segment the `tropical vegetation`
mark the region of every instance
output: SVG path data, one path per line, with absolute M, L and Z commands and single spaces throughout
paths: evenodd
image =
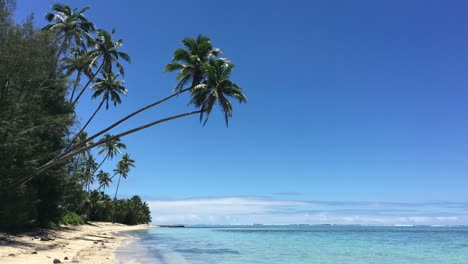
M 175 89 L 168 96 L 138 109 L 94 134 L 88 134 L 87 128 L 97 114 L 104 114 L 101 110 L 124 103 L 124 98 L 128 93 L 123 80 L 126 64 L 131 62 L 130 56 L 122 51 L 123 39 L 115 39 L 116 30 L 109 31 L 98 29 L 87 17 L 89 7 L 79 9 L 61 4 L 54 4 L 50 13 L 46 14 L 47 25 L 41 29 L 35 28 L 33 15 L 24 24 L 16 24 L 13 19 L 15 0 L 0 1 L 0 201 L 0 229 L 11 230 L 32 226 L 48 226 L 58 224 L 82 224 L 80 220 L 109 221 L 130 224 L 150 223 L 151 218 L 148 204 L 136 197 L 118 199 L 119 188 L 127 177 L 132 176 L 131 170 L 137 162 L 127 153 L 122 153 L 127 147 L 122 138 L 128 135 L 164 122 L 192 115 L 199 115 L 201 124 L 205 125 L 214 107 L 219 104 L 227 124 L 233 113 L 231 98 L 243 103 L 248 100 L 239 86 L 229 79 L 234 66 L 228 59 L 219 57 L 223 51 L 213 47 L 209 38 L 204 35 L 182 39 L 183 48 L 176 49 L 172 59 L 165 68 L 164 72 L 177 72 Z M 139 125 L 126 131 L 112 132 L 120 124 L 137 115 L 186 92 L 190 94 L 188 101 L 195 109 Z M 98 99 L 95 111 L 88 117 L 82 117 L 75 110 L 80 101 Z M 119 156 L 120 160 L 115 163 L 115 169 L 111 172 L 104 171 L 102 165 L 113 162 Z M 116 187 L 113 199 L 106 193 L 111 185 Z M 86 120 L 83 125 L 81 119 Z

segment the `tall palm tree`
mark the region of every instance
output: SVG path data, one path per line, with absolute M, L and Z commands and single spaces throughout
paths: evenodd
M 131 167 L 135 167 L 134 163 L 136 162 L 130 157 L 131 156 L 127 153 L 123 155 L 122 160 L 121 160 L 117 163 L 117 167 L 118 168 L 114 169 L 114 173 L 119 175 L 118 182 L 114 198 L 114 202 L 116 202 L 116 199 L 120 183 L 121 178 L 122 176 L 125 180 L 126 179 L 131 168 Z M 115 205 L 114 203 L 114 208 L 112 214 L 112 222 L 114 222 L 115 210 Z
M 92 68 L 96 66 L 96 62 L 94 61 L 93 54 L 89 51 L 81 49 L 76 48 L 71 51 L 72 56 L 62 58 L 62 62 L 64 63 L 64 67 L 65 73 L 69 76 L 76 72 L 76 78 L 73 84 L 73 89 L 70 97 L 69 102 L 73 102 L 75 92 L 79 85 L 83 73 L 89 79 L 93 77 Z
M 121 160 L 117 163 L 117 167 L 118 168 L 114 169 L 114 173 L 119 175 L 118 182 L 115 193 L 114 200 L 115 200 L 117 195 L 120 183 L 121 178 L 122 176 L 125 180 L 128 176 L 128 174 L 131 168 L 131 167 L 135 167 L 135 160 L 131 159 L 130 155 L 127 153 L 122 156 L 122 160 Z
M 106 111 L 109 107 L 109 101 L 113 103 L 115 107 L 116 105 L 121 103 L 120 95 L 127 95 L 127 89 L 123 85 L 124 81 L 117 79 L 119 75 L 115 75 L 112 72 L 104 74 L 103 78 L 96 78 L 96 84 L 91 88 L 95 91 L 92 97 L 93 99 L 102 96 L 101 102 L 100 103 L 95 111 L 82 128 L 78 134 L 83 132 L 104 104 L 106 102 Z
M 223 53 L 221 50 L 213 47 L 209 38 L 199 34 L 196 38 L 189 37 L 182 40 L 182 42 L 185 48 L 178 48 L 175 52 L 171 63 L 166 65 L 164 69 L 165 72 L 180 71 L 176 77 L 176 80 L 179 81 L 175 89 L 175 92 L 180 92 L 183 88 L 190 80 L 192 81 L 191 88 L 192 88 L 201 83 L 204 77 L 204 72 L 203 67 L 213 58 Z
M 203 125 L 205 125 L 208 120 L 210 114 L 215 103 L 218 102 L 224 114 L 226 125 L 227 127 L 230 116 L 232 118 L 232 105 L 228 98 L 229 97 L 239 100 L 239 103 L 247 102 L 247 98 L 243 93 L 241 87 L 234 83 L 229 79 L 232 71 L 235 65 L 224 60 L 211 60 L 210 63 L 203 67 L 208 78 L 202 83 L 194 87 L 192 91 L 192 96 L 191 103 L 201 110 L 200 117 L 200 121 L 202 121 L 206 113 L 206 117 Z
M 78 11 L 77 9 L 71 9 L 69 5 L 55 4 L 51 8 L 56 13 L 47 13 L 45 17 L 51 23 L 42 28 L 45 30 L 49 30 L 55 32 L 58 37 L 62 40 L 59 51 L 58 56 L 59 58 L 61 53 L 63 53 L 74 43 L 77 47 L 81 47 L 85 48 L 84 39 L 88 40 L 88 44 L 91 44 L 92 38 L 88 35 L 95 30 L 94 24 L 86 19 L 83 13 L 91 8 L 86 7 Z
M 112 181 L 112 180 L 109 173 L 105 172 L 102 170 L 100 170 L 97 175 L 98 183 L 99 181 L 100 186 L 103 186 L 103 193 L 105 193 L 105 187 L 108 187 Z

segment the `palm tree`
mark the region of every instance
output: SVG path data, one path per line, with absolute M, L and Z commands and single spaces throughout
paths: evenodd
M 94 181 L 94 172 L 97 170 L 98 166 L 98 165 L 94 158 L 91 154 L 89 154 L 85 162 L 85 169 L 83 175 L 83 182 L 87 189 L 88 194 L 89 192 L 91 183 L 92 185 Z
M 209 61 L 222 53 L 221 49 L 213 48 L 210 38 L 200 35 L 196 38 L 189 37 L 181 40 L 186 49 L 180 48 L 175 51 L 175 52 L 171 63 L 166 65 L 164 71 L 169 72 L 180 70 L 176 78 L 179 82 L 176 87 L 173 94 L 167 97 L 150 104 L 130 114 L 103 130 L 92 136 L 89 140 L 92 140 L 105 133 L 120 124 L 134 116 L 168 100 L 182 93 L 190 90 L 201 82 L 205 78 L 204 69 Z M 62 154 L 58 158 L 82 146 L 76 145 L 73 147 L 68 149 Z M 189 88 L 183 89 L 184 85 L 192 79 L 192 84 Z M 228 61 L 225 59 L 217 59 L 221 60 Z
M 64 62 L 64 67 L 65 73 L 69 76 L 75 72 L 76 72 L 76 78 L 73 84 L 73 89 L 69 100 L 70 104 L 73 100 L 75 92 L 78 87 L 79 86 L 82 74 L 87 75 L 88 79 L 92 78 L 93 74 L 91 70 L 92 67 L 96 66 L 94 59 L 91 52 L 81 49 L 76 48 L 71 51 L 72 55 L 71 57 L 65 57 L 61 60 Z
M 120 74 L 124 77 L 124 67 L 120 64 L 119 59 L 122 59 L 127 62 L 132 61 L 129 55 L 123 52 L 117 51 L 123 44 L 122 38 L 114 42 L 113 37 L 112 37 L 115 32 L 115 28 L 111 34 L 104 30 L 100 29 L 96 31 L 97 37 L 95 40 L 95 49 L 90 52 L 93 57 L 93 63 L 96 63 L 98 59 L 101 59 L 101 63 L 97 70 L 92 77 L 88 81 L 82 89 L 73 103 L 76 104 L 76 103 L 89 85 L 95 78 L 102 69 L 104 71 L 104 75 L 112 73 L 114 64 L 118 69 Z
M 204 66 L 207 78 L 204 82 L 194 87 L 192 91 L 192 96 L 191 103 L 201 110 L 200 117 L 201 122 L 206 113 L 206 117 L 203 125 L 205 125 L 208 119 L 213 107 L 216 102 L 220 105 L 225 117 L 226 126 L 228 126 L 228 121 L 231 116 L 232 118 L 232 105 L 228 98 L 229 97 L 239 100 L 239 103 L 247 102 L 247 98 L 243 93 L 241 87 L 234 83 L 229 79 L 232 71 L 235 65 L 224 60 L 211 60 L 209 64 Z
M 101 30 L 97 30 L 97 37 L 95 40 L 95 49 L 89 52 L 93 58 L 92 63 L 95 64 L 100 57 L 102 62 L 94 74 L 88 81 L 82 89 L 74 101 L 73 104 L 77 102 L 91 82 L 94 80 L 98 73 L 104 70 L 104 75 L 112 73 L 112 68 L 114 63 L 123 77 L 124 73 L 124 69 L 118 60 L 121 58 L 126 61 L 130 63 L 131 59 L 129 55 L 123 52 L 118 51 L 118 48 L 122 46 L 124 40 L 120 39 L 114 42 L 112 37 L 115 32 L 115 28 L 110 35 L 106 30 L 99 29 Z
M 105 172 L 102 170 L 101 169 L 97 175 L 97 178 L 100 185 L 101 186 L 103 186 L 103 193 L 105 193 L 105 187 L 108 187 L 112 180 L 109 173 Z
M 42 29 L 47 30 L 54 31 L 59 38 L 63 40 L 59 50 L 58 57 L 69 48 L 73 40 L 77 47 L 87 48 L 84 44 L 83 37 L 85 37 L 90 45 L 92 38 L 88 35 L 95 30 L 94 24 L 88 21 L 83 13 L 91 8 L 86 7 L 78 11 L 77 9 L 71 9 L 69 5 L 55 4 L 51 8 L 57 13 L 47 13 L 45 17 L 50 23 Z
M 164 72 L 180 71 L 176 77 L 176 80 L 179 81 L 175 89 L 175 92 L 180 92 L 187 83 L 192 80 L 191 88 L 192 88 L 201 83 L 204 77 L 204 72 L 203 67 L 213 58 L 221 54 L 222 50 L 213 47 L 209 38 L 200 34 L 195 38 L 189 37 L 181 40 L 186 49 L 180 48 L 175 51 L 173 56 L 172 63 L 165 65 Z
M 120 39 L 114 42 L 113 37 L 116 31 L 114 28 L 110 34 L 106 31 L 101 29 L 97 31 L 97 35 L 95 49 L 93 52 L 96 54 L 96 58 L 101 57 L 102 59 L 101 63 L 103 68 L 106 73 L 112 72 L 113 70 L 112 68 L 114 64 L 118 69 L 120 74 L 124 75 L 124 69 L 119 60 L 120 58 L 128 62 L 132 61 L 129 55 L 123 52 L 117 50 L 123 45 L 123 41 L 124 40 Z
M 130 155 L 126 153 L 126 154 L 123 155 L 122 160 L 117 163 L 117 167 L 118 168 L 114 169 L 114 173 L 119 175 L 118 182 L 114 198 L 114 203 L 116 200 L 121 178 L 122 176 L 125 180 L 126 179 L 131 168 L 131 167 L 135 167 L 134 163 L 136 162 L 132 159 L 131 159 Z M 114 209 L 112 215 L 112 222 L 114 222 L 115 209 L 115 205 L 114 204 Z
M 131 159 L 130 155 L 126 153 L 122 156 L 122 160 L 121 160 L 117 163 L 117 167 L 118 168 L 114 169 L 114 173 L 119 175 L 118 182 L 115 193 L 114 200 L 115 200 L 117 195 L 121 178 L 122 176 L 125 180 L 126 179 L 131 168 L 131 167 L 135 167 L 134 162 L 135 164 L 135 160 Z
M 126 145 L 125 144 L 121 142 L 119 137 L 116 137 L 110 134 L 107 134 L 104 136 L 105 144 L 100 145 L 101 147 L 101 151 L 100 149 L 99 154 L 104 154 L 105 152 L 105 156 L 104 158 L 96 170 L 100 167 L 101 167 L 105 160 L 109 159 L 113 159 L 113 157 L 117 154 L 121 154 L 121 149 L 126 149 Z
M 117 80 L 119 74 L 115 75 L 112 72 L 104 74 L 103 78 L 96 78 L 96 84 L 91 88 L 95 91 L 92 97 L 93 99 L 102 96 L 101 102 L 100 103 L 95 111 L 82 128 L 78 134 L 82 133 L 104 104 L 106 102 L 106 111 L 109 107 L 109 101 L 113 102 L 114 106 L 121 103 L 120 95 L 127 95 L 127 89 L 123 86 L 124 80 Z

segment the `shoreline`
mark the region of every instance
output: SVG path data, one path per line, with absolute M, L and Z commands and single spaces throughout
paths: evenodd
M 33 264 L 54 263 L 55 258 L 60 261 L 55 263 L 107 264 L 117 263 L 117 250 L 126 243 L 131 243 L 132 237 L 126 234 L 122 234 L 121 231 L 126 231 L 148 229 L 158 227 L 149 225 L 141 225 L 129 226 L 121 224 L 115 224 L 104 222 L 92 222 L 91 225 L 73 226 L 64 226 L 48 229 L 35 229 L 34 231 L 26 232 L 15 235 L 0 233 L 0 263 L 4 264 L 17 263 L 28 263 Z

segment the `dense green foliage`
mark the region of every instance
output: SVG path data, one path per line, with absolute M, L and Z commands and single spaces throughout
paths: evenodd
M 71 212 L 66 212 L 62 217 L 59 222 L 59 224 L 64 225 L 83 225 L 84 223 L 84 221 L 82 217 L 75 213 Z
M 15 1 L 0 1 L 0 226 L 1 230 L 15 230 L 20 228 L 36 226 L 49 226 L 57 224 L 83 224 L 83 218 L 79 215 L 85 215 L 90 207 L 95 208 L 102 201 L 90 199 L 89 190 L 96 176 L 97 165 L 90 151 L 81 154 L 46 171 L 38 171 L 37 168 L 54 158 L 70 145 L 70 139 L 73 135 L 73 128 L 76 124 L 74 105 L 69 98 L 71 88 L 75 90 L 80 86 L 71 80 L 71 59 L 85 52 L 82 41 L 70 41 L 80 35 L 60 35 L 48 30 L 35 29 L 32 16 L 22 25 L 15 24 L 11 16 L 15 8 Z M 117 201 L 109 203 L 109 214 L 101 219 L 94 216 L 94 220 L 111 220 L 111 215 L 114 210 L 112 206 L 116 205 L 116 222 L 137 223 L 148 223 L 150 219 L 148 207 L 143 218 L 138 205 L 124 203 Z M 105 160 L 121 153 L 115 149 L 124 145 L 116 139 L 107 144 Z M 97 78 L 91 83 L 96 83 L 96 94 L 100 91 L 97 87 L 112 89 L 107 79 Z M 100 179 L 108 187 L 112 180 L 109 173 L 102 171 Z M 104 100 L 120 101 L 113 92 L 104 90 Z M 91 69 L 97 59 L 93 60 L 89 66 L 81 68 L 81 72 L 91 79 Z M 86 140 L 86 133 L 82 133 L 72 141 L 77 142 Z M 112 73 L 103 73 L 103 76 L 112 76 L 114 82 L 120 83 Z M 94 27 L 88 22 L 88 28 Z
M 65 138 L 74 119 L 74 112 L 65 99 L 67 89 L 65 76 L 61 73 L 55 59 L 57 50 L 49 33 L 35 30 L 31 18 L 22 25 L 16 25 L 12 22 L 11 15 L 12 6 L 6 6 L 5 2 L 0 2 L 1 15 L 0 22 L 0 176 L 0 227 L 12 228 L 30 225 L 45 225 L 59 220 L 64 209 L 74 206 L 67 201 L 65 191 L 80 192 L 79 188 L 66 173 L 65 165 L 57 166 L 52 170 L 37 174 L 35 168 L 53 158 L 65 145 Z M 12 184 L 23 176 L 35 176 L 29 183 L 14 189 L 10 188 Z
M 90 201 L 89 220 L 94 221 L 111 221 L 112 219 L 116 222 L 130 225 L 150 223 L 151 219 L 149 208 L 147 203 L 142 201 L 139 196 L 134 196 L 130 199 L 125 199 L 111 200 L 109 195 L 96 191 L 92 191 L 90 195 Z

